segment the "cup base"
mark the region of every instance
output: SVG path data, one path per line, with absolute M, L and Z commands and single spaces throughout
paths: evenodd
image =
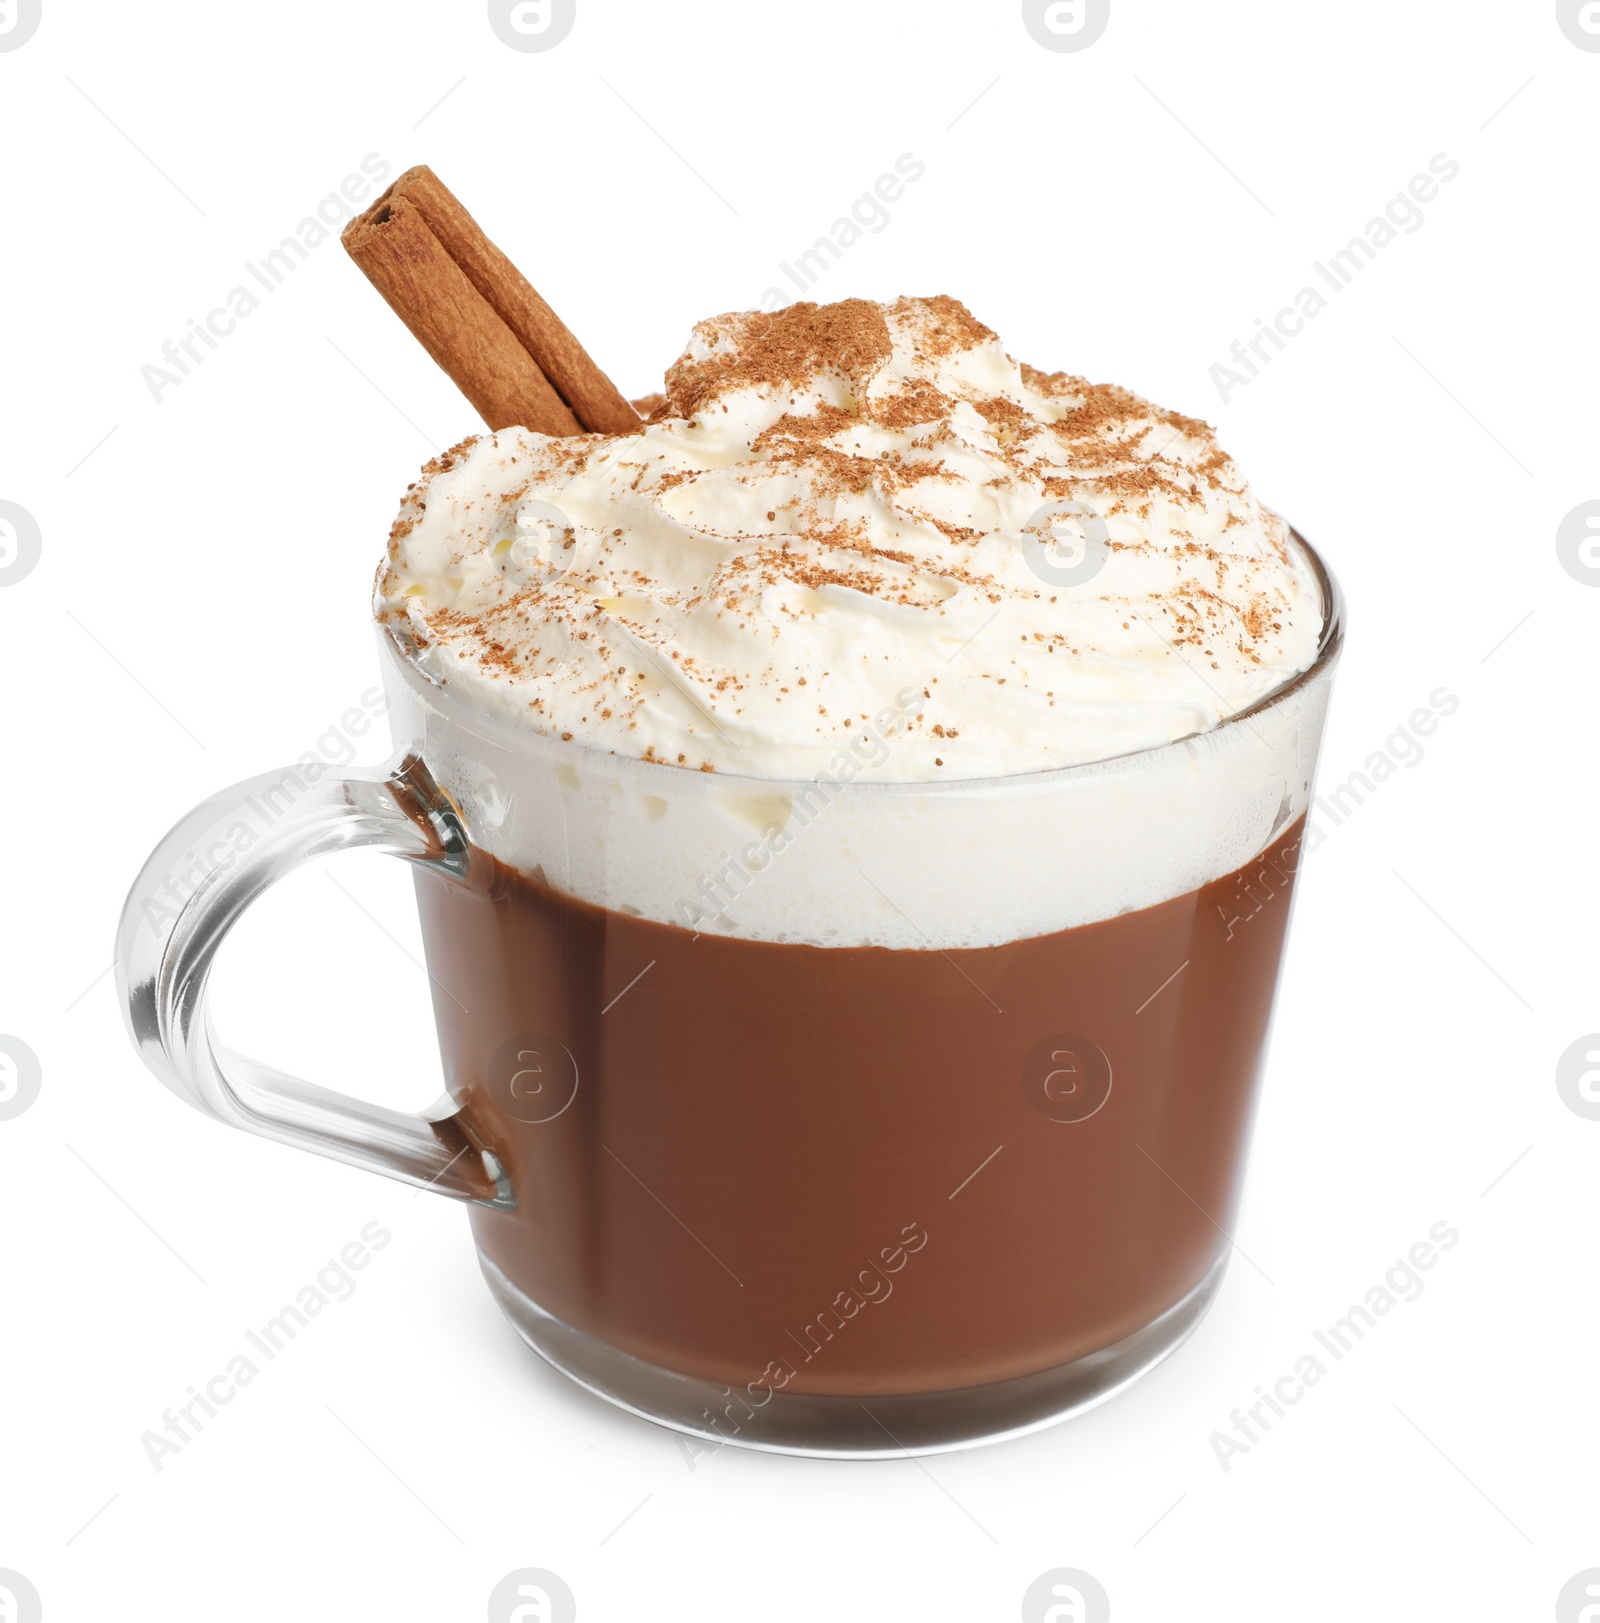
M 479 1263 L 498 1305 L 526 1342 L 549 1364 L 592 1393 L 644 1419 L 710 1443 L 809 1457 L 896 1458 L 975 1447 L 1042 1429 L 1104 1401 L 1167 1358 L 1192 1334 L 1219 1292 L 1229 1255 L 1225 1249 L 1198 1284 L 1158 1318 L 1122 1340 L 1067 1363 L 1006 1381 L 929 1393 L 846 1396 L 774 1392 L 762 1406 L 753 1409 L 722 1383 L 681 1374 L 631 1356 L 554 1317 L 516 1287 L 494 1263 L 480 1253 Z

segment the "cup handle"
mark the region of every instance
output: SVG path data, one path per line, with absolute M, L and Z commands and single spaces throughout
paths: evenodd
M 407 754 L 375 777 L 326 777 L 309 784 L 301 768 L 253 778 L 206 801 L 178 823 L 153 852 L 132 888 L 119 923 L 114 963 L 118 991 L 132 1038 L 146 1065 L 181 1098 L 225 1123 L 466 1201 L 509 1210 L 516 1202 L 501 1160 L 472 1134 L 447 1098 L 434 1110 L 413 1115 L 351 1098 L 266 1067 L 218 1044 L 208 1005 L 209 977 L 217 950 L 244 910 L 277 879 L 314 858 L 345 849 L 372 848 L 459 878 L 466 872 L 468 841 L 458 814 L 420 759 Z

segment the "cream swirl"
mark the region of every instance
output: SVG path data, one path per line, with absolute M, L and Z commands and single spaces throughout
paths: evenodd
M 1119 389 L 1021 365 L 954 299 L 901 299 L 722 316 L 698 325 L 652 416 L 635 433 L 554 439 L 515 428 L 467 441 L 430 465 L 405 498 L 377 584 L 376 614 L 424 673 L 485 710 L 606 751 L 700 769 L 769 778 L 809 779 L 851 760 L 850 776 L 905 781 L 1011 775 L 1116 756 L 1201 731 L 1246 708 L 1313 662 L 1321 629 L 1320 594 L 1282 519 L 1261 504 L 1207 426 Z

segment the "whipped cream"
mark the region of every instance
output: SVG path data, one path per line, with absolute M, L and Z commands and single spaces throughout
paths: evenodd
M 1157 407 L 1124 390 L 1021 365 L 954 299 L 903 299 L 726 315 L 700 324 L 667 377 L 664 398 L 636 433 L 551 438 L 515 428 L 469 440 L 429 465 L 405 498 L 377 584 L 375 612 L 402 651 L 455 699 L 536 731 L 631 758 L 754 777 L 810 779 L 851 762 L 850 777 L 898 783 L 1008 776 L 1114 757 L 1201 732 L 1251 705 L 1314 662 L 1322 626 L 1321 596 L 1306 560 L 1203 423 Z

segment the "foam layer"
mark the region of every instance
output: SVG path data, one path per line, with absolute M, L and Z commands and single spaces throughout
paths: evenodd
M 773 317 L 752 312 L 703 322 L 668 376 L 665 401 L 638 433 L 551 439 L 515 428 L 468 442 L 430 466 L 405 500 L 378 585 L 376 613 L 425 674 L 472 706 L 534 736 L 573 737 L 615 754 L 744 777 L 804 779 L 851 769 L 864 781 L 913 782 L 1020 774 L 1117 756 L 1203 731 L 1247 707 L 1312 663 L 1323 621 L 1316 586 L 1278 516 L 1262 506 L 1206 426 L 1123 391 L 1020 365 L 953 299 L 795 306 Z
M 1178 743 L 1105 762 L 984 782 L 889 784 L 868 781 L 863 745 L 859 770 L 792 782 L 684 771 L 541 735 L 475 704 L 455 684 L 440 687 L 381 634 L 397 744 L 418 750 L 461 809 L 473 842 L 506 863 L 596 905 L 695 930 L 760 941 L 943 950 L 1000 945 L 1133 911 L 1188 892 L 1245 864 L 1307 807 L 1338 638 L 1333 625 L 1316 668 L 1253 713 Z

